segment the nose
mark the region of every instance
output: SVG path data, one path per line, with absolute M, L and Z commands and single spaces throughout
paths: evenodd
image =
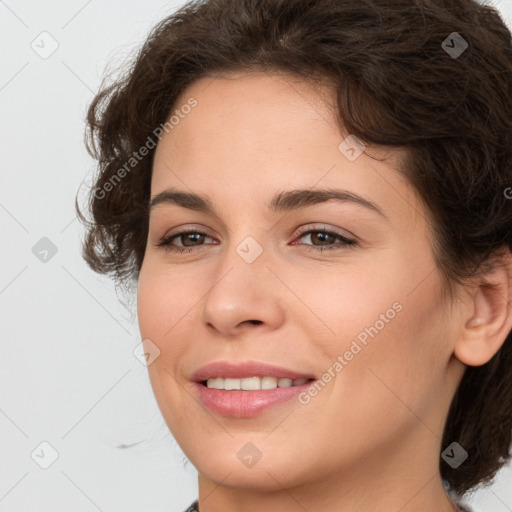
M 285 311 L 283 300 L 285 289 L 269 268 L 263 255 L 252 263 L 245 262 L 233 251 L 231 257 L 226 257 L 219 269 L 220 278 L 216 276 L 214 284 L 204 299 L 202 313 L 202 319 L 209 329 L 224 338 L 234 337 L 250 330 L 257 329 L 261 333 L 279 328 L 285 320 Z

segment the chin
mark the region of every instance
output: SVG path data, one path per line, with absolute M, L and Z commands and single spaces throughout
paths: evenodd
M 201 461 L 201 465 L 195 466 L 199 473 L 211 481 L 222 483 L 222 485 L 232 488 L 238 488 L 244 492 L 251 491 L 259 493 L 267 493 L 282 490 L 283 487 L 287 488 L 292 487 L 300 483 L 300 476 L 290 474 L 290 464 L 274 464 L 268 463 L 264 465 L 261 459 L 256 465 L 251 468 L 244 467 L 238 460 L 234 460 L 205 461 L 204 457 L 200 457 Z

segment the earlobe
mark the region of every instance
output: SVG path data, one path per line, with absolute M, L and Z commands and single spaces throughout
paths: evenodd
M 454 347 L 454 354 L 463 363 L 470 366 L 480 366 L 487 363 L 500 349 L 512 328 L 512 311 L 510 301 L 511 296 L 512 276 L 510 261 L 510 251 L 503 254 L 502 260 L 482 277 L 473 296 L 467 308 L 469 318 L 466 318 Z

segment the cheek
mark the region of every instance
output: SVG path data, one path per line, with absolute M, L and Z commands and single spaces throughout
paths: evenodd
M 311 344 L 315 345 L 332 360 L 351 348 L 352 341 L 356 340 L 364 348 L 377 343 L 389 333 L 391 325 L 401 321 L 400 317 L 404 317 L 403 304 L 406 299 L 398 281 L 385 279 L 382 267 L 376 268 L 362 265 L 358 267 L 352 262 L 336 269 L 331 266 L 316 269 L 314 273 L 310 272 L 299 275 L 291 273 L 287 275 L 283 273 L 284 279 L 296 296 L 289 299 L 289 306 L 293 311 L 289 314 L 293 322 L 300 323 Z
M 429 383 L 439 377 L 449 356 L 449 337 L 446 333 L 447 325 L 444 306 L 440 302 L 440 277 L 434 272 L 425 279 L 431 269 L 427 264 L 410 264 L 412 260 L 395 253 L 387 260 L 380 257 L 378 265 L 363 265 L 364 272 L 351 265 L 350 271 L 333 272 L 332 268 L 315 272 L 315 280 L 310 277 L 306 281 L 294 280 L 294 292 L 308 307 L 305 315 L 295 315 L 296 319 L 301 317 L 306 333 L 314 327 L 318 334 L 310 338 L 317 340 L 324 356 L 324 372 L 341 356 L 346 355 L 347 363 L 339 374 L 345 374 L 342 379 L 344 392 L 356 395 L 377 393 L 380 398 L 386 394 L 393 396 L 392 391 L 401 391 L 405 383 L 408 387 L 404 394 L 419 395 L 428 387 Z
M 412 294 L 395 285 L 375 290 L 372 296 L 369 290 L 351 298 L 355 304 L 369 297 L 374 299 L 366 303 L 366 310 L 358 314 L 359 325 L 352 323 L 349 314 L 342 315 L 345 323 L 354 327 L 343 349 L 349 350 L 351 341 L 355 340 L 361 348 L 343 370 L 338 389 L 350 403 L 351 407 L 365 411 L 371 411 L 383 424 L 402 424 L 416 419 L 411 410 L 421 417 L 432 407 L 442 387 L 443 374 L 449 355 L 446 325 L 435 279 L 425 283 Z M 402 309 L 393 309 L 393 314 L 389 314 L 389 307 L 398 303 Z M 367 343 L 361 343 L 358 338 L 361 333 Z M 381 314 L 390 321 L 378 321 Z M 353 306 L 358 312 L 360 307 Z
M 194 307 L 199 307 L 200 299 L 204 292 L 199 289 L 190 276 L 151 262 L 151 258 L 147 259 L 143 265 L 140 272 L 137 291 L 137 307 L 139 326 L 142 337 L 154 338 L 159 342 L 164 344 L 171 339 L 187 320 L 187 316 L 195 314 Z
M 198 298 L 202 295 L 197 295 L 191 286 L 184 286 L 187 280 L 174 271 L 171 276 L 169 270 L 155 264 L 148 258 L 144 262 L 139 275 L 137 291 L 137 309 L 139 328 L 142 340 L 148 339 L 158 347 L 159 355 L 147 368 L 150 381 L 156 400 L 169 427 L 174 432 L 179 431 L 180 422 L 174 411 L 180 410 L 184 415 L 191 405 L 182 392 L 180 385 L 176 385 L 176 379 L 180 379 L 180 373 L 181 363 L 187 350 L 187 337 L 182 334 L 191 327 L 194 304 L 198 304 Z M 186 295 L 180 290 L 187 290 Z
M 172 276 L 169 270 L 146 261 L 140 272 L 137 291 L 137 308 L 139 329 L 142 340 L 149 340 L 159 349 L 159 356 L 147 367 L 151 383 L 158 402 L 162 405 L 168 400 L 174 402 L 177 398 L 172 390 L 176 389 L 175 377 L 180 379 L 180 368 L 189 344 L 188 339 L 184 333 L 192 328 L 190 323 L 194 322 L 194 305 L 198 306 L 200 294 L 195 292 L 192 284 L 174 271 Z M 186 289 L 186 293 L 181 292 Z

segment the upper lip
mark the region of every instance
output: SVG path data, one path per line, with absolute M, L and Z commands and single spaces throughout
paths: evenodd
M 248 361 L 244 362 L 233 363 L 222 361 L 218 361 L 204 365 L 194 372 L 191 379 L 196 382 L 202 382 L 212 378 L 220 377 L 221 378 L 244 378 L 256 376 L 262 377 L 266 376 L 270 376 L 278 378 L 288 378 L 293 380 L 315 378 L 313 374 L 302 373 L 289 369 L 261 362 Z

